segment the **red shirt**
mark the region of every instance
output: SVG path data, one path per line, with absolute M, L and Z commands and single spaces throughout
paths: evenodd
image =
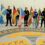
M 13 9 L 13 14 L 14 16 L 17 11 L 16 9 Z

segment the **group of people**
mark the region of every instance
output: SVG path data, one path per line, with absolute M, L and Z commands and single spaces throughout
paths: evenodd
M 19 20 L 19 9 L 16 10 L 14 6 L 13 9 L 13 20 L 12 17 L 12 8 L 11 10 L 9 5 L 8 8 L 6 10 L 6 26 L 8 26 L 8 22 L 10 22 L 10 26 L 12 26 L 12 23 L 16 25 L 15 26 L 17 25 L 17 20 Z
M 13 18 L 12 23 L 11 21 L 11 17 L 12 11 L 10 8 L 10 7 L 9 5 L 7 10 L 6 8 L 7 13 L 6 14 L 6 18 L 7 22 L 6 20 L 6 26 L 8 26 L 8 21 L 10 21 L 10 26 L 12 26 L 12 24 L 13 21 L 13 25 L 14 23 L 16 27 L 17 25 L 18 20 L 19 22 L 20 11 L 19 7 L 16 11 L 15 5 L 13 8 Z M 24 11 L 25 12 L 24 21 L 25 26 L 27 26 L 27 23 L 29 15 L 29 11 L 27 10 L 27 6 Z
M 24 12 L 25 12 L 24 21 L 24 26 L 27 26 L 31 24 L 32 22 L 34 26 L 35 24 L 35 28 L 37 28 L 39 24 L 40 20 L 41 17 L 41 26 L 40 26 L 41 28 L 44 21 L 44 28 L 45 26 L 45 7 L 44 9 L 41 13 L 41 10 L 39 9 L 38 13 L 36 9 L 32 10 L 34 9 L 31 7 L 30 12 L 26 6 Z M 13 15 L 12 12 L 12 8 L 11 10 L 9 5 L 8 8 L 5 10 L 7 10 L 6 17 L 6 26 L 8 26 L 8 20 L 10 22 L 10 26 L 12 26 L 12 21 L 14 25 L 15 24 L 16 27 L 19 20 L 20 13 L 20 9 L 18 7 L 17 11 L 14 5 L 13 10 Z M 11 15 L 11 13 L 13 16 L 13 20 Z M 33 17 L 33 21 L 32 19 Z

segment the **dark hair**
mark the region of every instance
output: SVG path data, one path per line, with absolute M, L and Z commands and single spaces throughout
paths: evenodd
M 44 9 L 45 11 L 45 8 Z

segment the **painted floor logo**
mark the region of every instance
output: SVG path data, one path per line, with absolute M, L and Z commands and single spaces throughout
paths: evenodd
M 45 37 L 41 37 L 36 40 L 36 45 L 45 45 Z
M 42 43 L 45 42 L 45 38 L 43 37 L 45 37 L 45 33 L 35 32 L 19 32 L 17 33 L 9 34 L 5 36 L 1 37 L 0 38 L 0 45 L 36 45 L 38 41 L 38 44 L 40 45 L 42 41 Z M 39 39 L 38 40 L 38 38 L 39 38 Z M 39 44 L 39 42 L 40 42 L 40 43 Z
M 9 41 L 7 40 L 6 42 L 6 40 L 2 43 L 0 43 L 0 45 L 31 45 L 31 41 L 29 40 L 25 37 L 17 37 L 15 38 L 9 39 Z

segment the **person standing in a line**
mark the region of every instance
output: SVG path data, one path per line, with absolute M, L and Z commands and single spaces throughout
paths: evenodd
M 31 25 L 33 20 L 32 20 L 34 13 L 34 11 L 32 7 L 31 6 L 30 13 L 28 21 L 28 25 Z
M 33 24 L 33 25 L 36 29 L 38 26 L 38 14 L 36 8 L 34 11 L 33 21 L 34 19 Z
M 13 24 L 17 25 L 16 24 L 16 21 L 17 11 L 14 5 L 13 10 L 13 22 L 12 20 Z
M 41 18 L 42 16 L 41 21 L 41 28 L 44 21 L 44 29 L 45 27 L 45 7 L 44 10 L 42 12 Z
M 19 19 L 20 11 L 18 7 L 17 12 L 16 21 L 16 25 L 14 26 L 17 26 Z
M 7 13 L 6 14 L 6 26 L 8 26 L 8 22 L 10 22 L 10 26 L 12 26 L 11 17 L 12 9 L 11 11 L 10 7 L 9 5 L 7 10 L 6 8 Z
M 24 26 L 29 26 L 27 24 L 29 16 L 29 12 L 26 6 L 25 8 L 25 12 L 24 10 L 25 14 L 24 21 Z

